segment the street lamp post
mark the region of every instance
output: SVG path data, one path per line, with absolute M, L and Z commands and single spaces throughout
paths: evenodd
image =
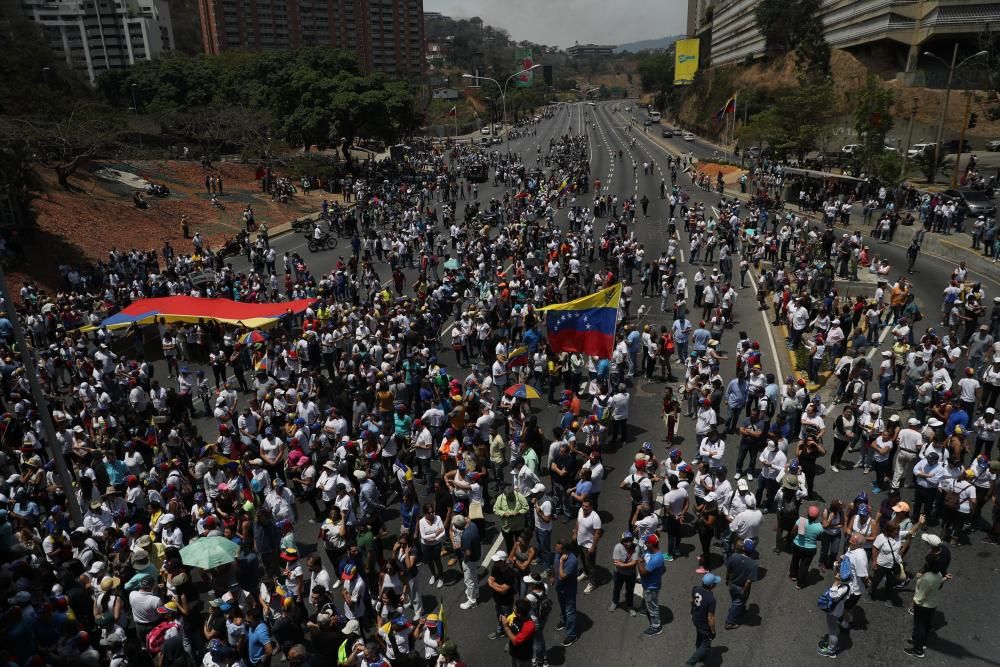
M 949 71 L 943 105 L 939 119 L 934 156 L 934 163 L 930 172 L 930 184 L 934 184 L 936 180 L 936 173 L 941 154 L 944 123 L 948 108 L 954 73 L 964 65 L 975 58 L 987 55 L 987 50 L 980 51 L 965 59 L 956 65 L 959 44 L 955 43 L 953 54 L 950 65 L 942 58 L 928 51 L 923 52 L 923 55 L 936 59 L 949 67 Z M 956 171 L 960 165 L 956 164 L 952 169 Z
M 49 87 L 48 75 L 51 70 L 50 66 L 46 66 L 42 68 L 43 79 L 46 87 Z
M 137 121 L 138 119 L 138 109 L 136 99 L 136 90 L 137 84 L 133 82 L 130 86 L 130 90 L 132 101 L 132 107 L 135 114 Z M 139 145 L 141 151 L 143 148 L 141 134 L 141 129 L 139 129 L 138 133 Z
M 507 151 L 509 154 L 509 132 L 507 129 L 506 89 L 507 86 L 512 79 L 525 73 L 541 67 L 540 63 L 521 70 L 509 76 L 502 85 L 497 80 L 492 78 L 465 73 L 461 74 L 463 79 L 483 79 L 494 83 L 500 91 L 503 109 L 503 122 Z

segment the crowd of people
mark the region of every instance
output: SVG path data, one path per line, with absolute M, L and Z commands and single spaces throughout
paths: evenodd
M 862 594 L 900 604 L 898 590 L 915 577 L 913 655 L 922 655 L 954 547 L 978 529 L 997 539 L 995 402 L 1000 390 L 997 306 L 987 327 L 983 291 L 958 274 L 944 295 L 942 333 L 913 331 L 919 318 L 904 277 L 860 303 L 839 298 L 832 278 L 864 244 L 793 212 L 777 215 L 759 201 L 722 201 L 717 217 L 673 183 L 663 248 L 646 249 L 636 233 L 637 199 L 607 194 L 590 174 L 585 127 L 565 133 L 521 156 L 479 147 L 414 153 L 399 163 L 367 163 L 350 185 L 354 209 L 331 208 L 322 223 L 350 237 L 350 248 L 329 272 L 317 273 L 295 252 L 280 256 L 260 231 L 244 270 L 228 264 L 195 235 L 190 251 L 111 251 L 107 261 L 87 268 L 64 267 L 65 289 L 48 295 L 27 283 L 1 316 L 4 472 L 0 487 L 0 582 L 5 660 L 16 665 L 267 665 L 279 657 L 296 666 L 463 665 L 449 628 L 479 604 L 492 604 L 496 624 L 488 638 L 503 641 L 512 666 L 546 665 L 552 641 L 570 649 L 578 639 L 577 596 L 603 592 L 610 570 L 609 610 L 646 615 L 646 636 L 664 632 L 658 597 L 668 568 L 695 538 L 699 579 L 689 595 L 697 645 L 687 664 L 706 660 L 716 634 L 716 591 L 724 582 L 730 602 L 722 627 L 739 629 L 766 549 L 788 554 L 788 575 L 799 588 L 818 584 L 812 562 L 834 580 L 819 599 L 829 623 L 820 654 L 834 656 Z M 248 301 L 313 300 L 307 309 L 262 332 L 212 321 L 161 322 L 111 332 L 101 321 L 139 298 L 181 294 Z M 811 376 L 829 366 L 839 380 L 838 407 L 809 392 L 807 381 L 770 374 L 759 342 L 733 332 L 734 311 L 752 266 L 760 277 L 758 303 L 788 327 L 791 347 L 808 349 Z M 620 327 L 607 359 L 551 349 L 537 309 L 624 282 Z M 629 423 L 633 386 L 663 382 L 664 443 L 634 441 Z M 829 447 L 831 472 L 861 470 L 873 477 L 851 501 L 817 502 L 818 468 Z M 462 175 L 462 162 L 485 162 L 504 193 L 486 200 Z M 632 511 L 612 537 L 601 520 L 604 489 L 627 496 Z M 185 562 L 202 540 L 235 544 L 229 557 L 207 568 Z M 632 307 L 634 281 L 670 315 L 658 331 Z M 11 317 L 23 328 L 47 405 L 35 404 Z M 439 588 L 460 581 L 466 597 L 456 610 L 426 604 Z M 876 367 L 864 354 L 890 326 L 894 343 Z M 634 449 L 627 473 L 611 478 L 606 456 Z M 905 559 L 917 535 L 931 547 L 921 565 Z M 540 425 L 540 410 L 556 412 L 558 425 L 547 434 Z M 73 488 L 65 488 L 52 448 L 66 461 Z M 765 544 L 765 515 L 774 515 L 775 543 Z M 572 525 L 569 536 L 554 540 L 559 516 Z M 51 411 L 55 443 L 46 435 L 41 410 Z M 313 524 L 317 544 L 301 542 L 303 524 Z M 695 441 L 679 446 L 682 426 L 693 425 Z M 899 410 L 889 416 L 892 390 L 901 391 Z

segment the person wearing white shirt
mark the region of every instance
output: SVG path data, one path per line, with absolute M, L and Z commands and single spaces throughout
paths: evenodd
M 779 478 L 784 471 L 787 459 L 785 453 L 780 450 L 776 441 L 772 439 L 758 457 L 758 461 L 761 465 L 761 470 L 755 498 L 758 505 L 763 507 L 763 512 L 767 513 L 768 509 L 773 503 L 779 487 Z M 766 502 L 762 503 L 765 499 L 766 491 Z
M 723 460 L 725 452 L 725 442 L 718 434 L 715 427 L 710 427 L 708 434 L 702 440 L 699 449 L 699 454 L 709 461 L 710 465 L 713 469 L 717 469 L 723 465 Z
M 915 429 L 920 426 L 920 420 L 911 417 L 907 422 L 907 426 L 899 431 L 896 438 L 897 450 L 893 464 L 893 473 L 891 483 L 892 489 L 899 489 L 904 480 L 907 471 L 911 471 L 921 448 L 923 444 L 923 436 Z

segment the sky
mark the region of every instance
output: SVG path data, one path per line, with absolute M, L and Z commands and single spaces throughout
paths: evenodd
M 487 24 L 507 30 L 513 39 L 563 47 L 571 46 L 576 43 L 620 44 L 684 33 L 686 26 L 687 0 L 424 0 L 424 11 L 435 11 L 454 18 L 470 18 L 477 15 Z

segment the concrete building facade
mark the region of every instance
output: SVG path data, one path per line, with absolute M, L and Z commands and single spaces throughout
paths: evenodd
M 833 47 L 848 50 L 879 48 L 897 59 L 903 72 L 912 74 L 916 70 L 917 58 L 928 42 L 935 40 L 975 40 L 991 21 L 1000 26 L 1000 3 L 971 0 L 821 0 L 820 16 L 823 22 L 826 41 Z M 707 67 L 761 57 L 765 52 L 765 40 L 757 28 L 754 10 L 761 0 L 688 0 L 688 34 L 702 38 L 702 63 Z
M 103 71 L 125 68 L 137 62 L 154 58 L 163 52 L 174 49 L 169 7 L 164 0 L 20 0 L 20 6 L 23 13 L 41 26 L 53 52 L 63 58 L 70 67 L 85 74 L 93 83 Z
M 355 52 L 365 71 L 379 71 L 394 76 L 418 75 L 425 70 L 423 0 L 198 0 L 204 53 L 217 54 L 227 50 L 262 50 L 324 45 Z

